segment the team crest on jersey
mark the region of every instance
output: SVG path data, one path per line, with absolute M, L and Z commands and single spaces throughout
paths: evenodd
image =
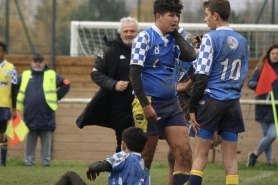
M 7 76 L 10 74 L 10 70 L 4 70 L 4 75 Z
M 235 37 L 231 36 L 229 36 L 228 39 L 228 44 L 230 48 L 234 50 L 237 49 L 238 45 L 238 41 Z
M 103 51 L 100 51 L 98 54 L 99 57 L 103 59 Z

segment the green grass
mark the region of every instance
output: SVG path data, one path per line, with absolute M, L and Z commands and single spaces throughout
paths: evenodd
M 8 167 L 0 167 L 0 185 L 51 185 L 55 183 L 59 178 L 62 174 L 69 170 L 77 172 L 81 177 L 88 185 L 93 184 L 99 185 L 103 185 L 107 184 L 108 173 L 101 173 L 94 182 L 90 182 L 86 177 L 86 171 L 89 163 L 75 161 L 77 162 L 56 161 L 54 159 L 51 163 L 51 167 L 42 167 L 38 161 L 34 166 L 30 167 L 26 167 L 23 160 L 18 158 L 14 158 L 7 161 Z M 244 163 L 239 163 L 239 171 L 240 183 L 238 184 L 245 185 L 278 185 L 278 175 L 277 168 L 273 168 L 269 167 L 264 163 L 258 163 L 255 167 L 251 168 L 247 168 Z M 209 163 L 204 171 L 203 184 L 208 185 L 225 185 L 225 175 L 223 167 L 221 164 L 215 164 Z M 151 177 L 152 185 L 166 185 L 167 179 L 167 163 L 153 163 L 151 171 Z

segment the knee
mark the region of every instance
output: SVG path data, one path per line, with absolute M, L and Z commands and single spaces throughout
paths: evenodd
M 174 156 L 171 150 L 169 150 L 167 156 L 169 166 L 174 166 L 175 160 Z

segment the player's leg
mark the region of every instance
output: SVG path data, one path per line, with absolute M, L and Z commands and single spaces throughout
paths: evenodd
M 187 182 L 189 177 L 189 174 L 191 167 L 192 154 L 189 142 L 188 128 L 185 126 L 166 126 L 164 130 L 166 140 L 170 148 L 173 153 L 175 160 L 173 176 L 173 183 L 174 185 L 179 184 L 183 184 Z
M 230 139 L 226 139 L 228 138 L 224 136 L 228 134 L 226 134 L 222 132 L 222 150 L 223 164 L 225 169 L 226 175 L 226 184 L 229 185 L 238 185 L 238 172 L 237 153 L 237 140 L 235 141 L 232 140 L 234 139 L 232 138 L 237 139 L 237 133 L 228 133 Z
M 86 185 L 86 184 L 81 178 L 78 174 L 72 171 L 67 171 L 66 173 L 61 176 L 59 180 L 54 184 L 56 185 Z
M 234 99 L 236 100 L 232 100 L 224 102 L 223 103 L 223 107 L 221 108 L 226 110 L 225 114 L 223 114 L 221 122 L 219 125 L 219 132 L 221 132 L 222 142 L 222 149 L 223 163 L 225 168 L 226 174 L 226 184 L 233 185 L 238 185 L 239 178 L 238 175 L 238 170 L 237 153 L 237 149 L 238 133 L 243 132 L 245 131 L 241 108 L 239 101 L 239 99 Z
M 211 131 L 204 129 L 201 128 L 197 134 L 196 133 L 195 142 L 195 147 L 194 158 L 192 166 L 190 173 L 190 177 L 189 182 L 190 185 L 201 185 L 202 183 L 203 172 L 207 163 L 208 159 L 208 155 L 211 141 L 214 131 Z
M 145 166 L 147 168 L 150 170 L 153 159 L 155 152 L 158 141 L 159 135 L 154 135 L 156 136 L 148 136 L 148 140 L 142 153 L 141 154 L 144 160 Z
M 116 115 L 114 116 L 113 117 L 114 123 L 113 123 L 116 136 L 117 145 L 116 149 L 116 153 L 121 151 L 122 135 L 123 131 L 128 128 L 134 125 L 133 118 L 131 113 L 122 114 L 118 113 L 112 113 Z
M 1 156 L 1 162 L 0 166 L 6 166 L 7 149 L 8 148 L 7 145 L 7 141 L 8 143 L 7 137 L 5 133 L 7 125 L 7 121 L 5 119 L 4 121 L 0 121 L 0 140 Z
M 52 145 L 52 138 L 53 132 L 51 130 L 47 130 L 45 131 L 40 131 L 39 136 L 40 134 L 41 144 L 41 162 L 42 166 L 50 166 L 51 155 Z
M 38 135 L 37 131 L 33 130 L 30 130 L 27 135 L 26 140 L 25 157 L 25 162 L 26 166 L 32 166 L 34 165 L 35 155 L 36 146 L 38 137 Z
M 174 167 L 175 159 L 173 154 L 170 148 L 169 149 L 167 154 L 168 166 L 168 185 L 173 185 L 173 175 Z

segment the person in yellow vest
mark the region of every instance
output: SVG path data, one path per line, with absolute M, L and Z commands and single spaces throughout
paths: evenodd
M 68 92 L 70 88 L 70 85 L 68 80 L 59 75 L 53 70 L 48 68 L 48 67 L 45 63 L 43 56 L 39 54 L 35 54 L 33 57 L 30 70 L 25 70 L 18 78 L 19 89 L 17 97 L 17 101 L 16 106 L 18 110 L 24 110 L 23 113 L 24 121 L 29 129 L 30 131 L 26 137 L 25 160 L 26 166 L 34 166 L 36 145 L 38 137 L 40 137 L 41 143 L 41 154 L 40 157 L 42 166 L 50 166 L 51 155 L 52 141 L 52 134 L 56 127 L 55 120 L 55 112 L 58 108 L 57 101 L 63 98 Z
M 6 50 L 6 45 L 2 42 L 0 42 L 0 138 L 1 158 L 1 162 L 0 166 L 6 166 L 7 146 L 7 137 L 5 134 L 6 129 L 8 120 L 10 120 L 11 117 L 14 118 L 16 117 L 16 104 L 17 88 L 18 90 L 17 83 L 17 75 L 15 66 L 11 63 L 6 60 L 4 56 L 5 56 Z

